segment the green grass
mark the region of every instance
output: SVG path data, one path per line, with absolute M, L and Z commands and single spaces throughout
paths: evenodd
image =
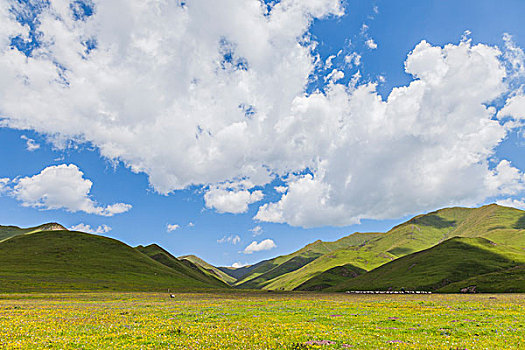
M 170 289 L 175 290 L 184 290 L 218 288 L 217 284 L 211 284 L 188 275 L 183 271 L 178 271 L 160 263 L 119 241 L 105 237 L 78 232 L 66 231 L 45 231 L 24 235 L 18 235 L 0 243 L 0 292 L 31 291 L 104 290 L 137 290 L 158 291 Z
M 516 294 L 498 295 L 360 295 L 301 293 L 236 293 L 176 294 L 172 300 L 167 294 L 139 293 L 63 293 L 56 294 L 0 295 L 0 342 L 2 349 L 203 349 L 209 350 L 250 349 L 453 349 L 523 349 L 525 345 L 525 296 Z M 330 342 L 330 345 L 314 345 L 321 341 Z
M 510 268 L 525 263 L 525 251 L 499 245 L 482 238 L 455 237 L 428 249 L 397 259 L 359 276 L 345 281 L 327 289 L 334 291 L 357 290 L 399 290 L 403 288 L 409 290 L 437 290 L 448 284 L 461 281 L 480 274 L 485 274 Z

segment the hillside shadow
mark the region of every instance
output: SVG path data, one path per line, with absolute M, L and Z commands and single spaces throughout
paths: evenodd
M 516 229 L 525 229 L 525 215 L 523 215 L 523 216 L 519 218 L 513 227 Z
M 428 214 L 413 220 L 411 223 L 425 226 L 429 226 L 439 228 L 455 227 L 456 221 L 454 220 L 447 220 L 437 215 L 433 214 Z

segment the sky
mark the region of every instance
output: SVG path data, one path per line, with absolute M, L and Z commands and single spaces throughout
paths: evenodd
M 195 254 L 215 265 L 239 266 L 292 252 L 315 240 L 335 240 L 354 232 L 385 231 L 414 215 L 450 206 L 477 206 L 490 203 L 525 208 L 525 53 L 525 30 L 520 19 L 525 10 L 524 1 L 453 1 L 223 0 L 219 8 L 213 0 L 104 0 L 0 0 L 0 164 L 0 224 L 26 227 L 57 221 L 67 228 L 109 236 L 133 246 L 157 243 L 176 255 Z

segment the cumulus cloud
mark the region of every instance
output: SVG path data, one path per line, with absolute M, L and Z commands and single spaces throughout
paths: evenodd
M 235 245 L 239 243 L 241 239 L 238 235 L 228 235 L 230 236 L 225 236 L 217 241 L 217 243 L 221 244 L 225 243 L 229 243 Z
M 266 239 L 260 242 L 254 241 L 247 246 L 242 253 L 247 254 L 252 254 L 252 253 L 261 251 L 270 250 L 277 247 L 272 239 Z
M 262 221 L 281 222 L 308 227 L 323 225 L 328 222 L 337 225 L 356 223 L 363 218 L 385 219 L 419 211 L 451 205 L 472 205 L 482 202 L 486 197 L 522 191 L 520 180 L 524 173 L 503 160 L 492 171 L 487 161 L 506 134 L 506 125 L 494 119 L 494 109 L 486 106 L 486 102 L 497 98 L 506 88 L 504 81 L 506 72 L 499 59 L 501 52 L 496 48 L 481 44 L 472 45 L 468 42 L 442 47 L 435 47 L 423 41 L 411 52 L 406 61 L 406 71 L 417 79 L 407 86 L 393 89 L 386 101 L 379 97 L 373 84 L 360 85 L 350 94 L 336 86 L 322 99 L 314 95 L 304 98 L 305 111 L 324 110 L 323 115 L 335 115 L 344 120 L 345 133 L 335 132 L 332 137 L 333 151 L 316 164 L 312 173 L 288 178 L 288 190 L 278 202 L 263 204 L 255 218 Z
M 232 190 L 219 187 L 210 188 L 205 194 L 204 197 L 206 207 L 215 209 L 221 213 L 245 213 L 248 209 L 248 205 L 262 200 L 264 196 L 261 190 L 251 191 L 245 190 Z
M 87 233 L 98 234 L 103 234 L 109 232 L 112 228 L 106 225 L 101 225 L 96 228 L 92 228 L 90 225 L 82 223 L 80 223 L 80 224 L 72 226 L 70 230 L 83 232 Z
M 40 145 L 33 139 L 26 137 L 28 136 L 22 135 L 21 138 L 22 139 L 26 141 L 26 149 L 31 152 L 36 150 L 40 148 Z
M 4 127 L 34 130 L 50 137 L 58 148 L 72 141 L 93 143 L 104 157 L 121 161 L 133 171 L 146 173 L 154 190 L 164 194 L 193 185 L 204 186 L 206 206 L 221 212 L 241 213 L 265 195 L 259 190 L 277 178 L 287 185 L 279 200 L 261 206 L 255 218 L 262 221 L 281 222 L 299 226 L 348 225 L 363 218 L 378 219 L 391 218 L 450 205 L 472 205 L 494 196 L 507 196 L 520 188 L 505 167 L 495 171 L 489 162 L 497 146 L 513 126 L 503 118 L 495 121 L 498 111 L 488 106 L 496 98 L 518 95 L 507 79 L 520 74 L 522 63 L 521 52 L 508 40 L 503 52 L 498 48 L 465 40 L 440 47 L 421 41 L 407 57 L 404 70 L 414 78 L 409 84 L 395 88 L 385 99 L 377 93 L 375 83 L 358 83 L 358 73 L 349 85 L 342 84 L 338 68 L 321 91 L 309 92 L 309 79 L 319 64 L 316 43 L 309 34 L 310 23 L 318 19 L 340 16 L 345 12 L 340 0 L 279 1 L 266 5 L 257 0 L 226 0 L 218 7 L 210 0 L 195 0 L 181 5 L 177 2 L 152 3 L 140 1 L 93 1 L 93 15 L 79 16 L 68 1 L 52 2 L 42 7 L 35 22 L 39 44 L 28 57 L 22 50 L 9 48 L 14 39 L 30 40 L 31 29 L 17 22 L 19 3 L 13 11 L 7 1 L 0 1 L 0 105 Z M 509 101 L 507 114 L 519 115 Z M 353 66 L 360 64 L 360 57 L 349 58 Z M 19 103 L 21 96 L 32 103 Z
M 176 224 L 167 224 L 166 227 L 167 232 L 172 232 L 180 228 L 180 225 Z
M 28 207 L 32 207 L 45 210 L 58 209 L 64 209 L 71 212 L 77 212 L 81 211 L 89 214 L 93 214 L 105 216 L 111 216 L 125 212 L 131 209 L 131 205 L 122 203 L 117 203 L 105 206 L 101 206 L 90 197 L 92 182 L 84 177 L 83 173 L 75 164 L 61 165 L 47 167 L 38 174 L 33 176 L 19 178 L 12 180 L 13 185 L 9 189 L 9 194 L 22 203 L 22 206 Z

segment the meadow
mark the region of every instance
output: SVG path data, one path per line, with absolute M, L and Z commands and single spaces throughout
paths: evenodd
M 298 293 L 236 292 L 182 293 L 171 299 L 167 293 L 74 293 L 44 294 L 0 294 L 0 348 L 7 349 L 229 349 L 423 349 L 516 349 L 525 347 L 525 295 L 518 294 L 470 295 L 439 294 L 425 295 L 362 295 Z

